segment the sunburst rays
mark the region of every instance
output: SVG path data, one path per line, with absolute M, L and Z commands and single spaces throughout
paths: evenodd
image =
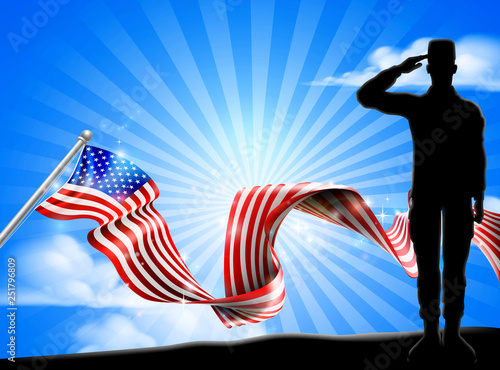
M 43 56 L 43 62 L 51 67 L 51 75 L 34 72 L 25 77 L 31 88 L 22 90 L 22 98 L 34 107 L 41 107 L 50 114 L 41 120 L 34 109 L 10 115 L 20 124 L 13 132 L 26 130 L 31 126 L 43 127 L 47 137 L 38 137 L 30 131 L 25 136 L 63 146 L 83 129 L 90 128 L 95 132 L 95 142 L 106 149 L 120 151 L 154 178 L 162 194 L 155 204 L 168 223 L 174 240 L 189 267 L 202 286 L 219 298 L 223 294 L 223 256 L 227 217 L 233 197 L 240 187 L 306 181 L 334 182 L 352 186 L 366 196 L 376 200 L 372 207 L 384 206 L 385 212 L 405 209 L 407 191 L 411 182 L 411 155 L 410 136 L 405 122 L 398 117 L 380 116 L 359 106 L 355 98 L 355 89 L 347 85 L 332 87 L 308 85 L 307 77 L 317 80 L 350 70 L 363 69 L 372 52 L 381 46 L 407 43 L 427 8 L 405 3 L 400 16 L 376 33 L 362 49 L 356 44 L 357 36 L 373 19 L 379 1 L 350 2 L 342 7 L 326 2 L 299 2 L 288 5 L 278 1 L 246 2 L 227 9 L 222 19 L 210 0 L 196 3 L 142 2 L 134 5 L 140 27 L 124 23 L 117 5 L 97 1 L 95 9 L 88 8 L 74 20 L 88 44 L 84 47 L 65 35 L 54 38 Z M 264 330 L 299 331 L 332 334 L 412 330 L 419 327 L 418 320 L 409 318 L 417 309 L 415 284 L 393 260 L 376 246 L 344 230 L 292 212 L 281 226 L 276 247 L 285 271 L 286 302 L 279 316 L 257 325 Z M 198 338 L 196 326 L 163 321 L 160 308 L 159 319 L 152 319 L 142 327 L 145 332 L 154 331 L 156 325 L 171 325 L 159 345 Z M 36 235 L 59 232 L 56 226 L 46 229 L 50 220 L 30 220 L 28 229 Z M 206 323 L 206 339 L 221 338 L 216 317 Z M 41 162 L 55 160 L 26 147 L 21 155 L 37 157 Z M 76 223 L 65 224 L 62 231 L 83 233 L 85 228 Z M 326 24 L 333 28 L 330 40 L 322 39 Z M 244 44 L 235 44 L 234 39 L 241 34 L 248 35 Z M 388 204 L 380 200 L 388 191 L 394 201 Z M 298 222 L 308 227 L 299 233 L 293 224 Z M 479 293 L 472 297 L 480 303 L 487 299 Z M 489 286 L 485 290 L 495 295 L 499 289 Z M 19 164 L 18 171 L 30 171 L 24 164 Z M 232 333 L 244 332 L 245 328 L 233 328 Z M 241 70 L 252 74 L 242 79 Z M 282 47 L 287 52 L 275 52 L 274 48 Z M 185 313 L 192 321 L 202 320 Z M 282 21 L 288 15 L 293 21 Z

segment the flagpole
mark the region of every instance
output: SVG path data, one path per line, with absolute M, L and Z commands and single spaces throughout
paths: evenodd
M 92 138 L 92 131 L 86 130 L 79 136 L 75 145 L 46 179 L 42 184 L 7 225 L 0 234 L 0 248 L 2 247 L 30 211 L 40 199 L 51 185 L 59 176 L 67 165 L 74 157 Z

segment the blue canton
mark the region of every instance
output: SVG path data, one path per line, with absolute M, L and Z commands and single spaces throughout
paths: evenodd
M 149 176 L 137 166 L 131 162 L 109 151 L 91 146 L 86 145 L 83 150 L 76 168 L 68 182 L 70 184 L 84 186 L 101 191 L 114 199 L 120 203 L 150 180 Z

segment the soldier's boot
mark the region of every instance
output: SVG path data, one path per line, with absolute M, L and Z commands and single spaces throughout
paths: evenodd
M 431 364 L 435 362 L 440 353 L 441 345 L 441 340 L 439 330 L 439 321 L 437 320 L 429 321 L 424 320 L 424 333 L 422 337 L 411 349 L 408 354 L 408 362 L 413 363 L 425 364 L 426 363 Z
M 446 319 L 445 329 L 443 335 L 442 342 L 447 361 L 451 363 L 472 364 L 476 362 L 476 353 L 472 346 L 460 335 L 460 319 Z

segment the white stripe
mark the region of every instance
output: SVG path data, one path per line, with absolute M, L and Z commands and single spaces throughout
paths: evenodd
M 254 286 L 259 287 L 260 285 L 258 280 L 258 276 L 260 276 L 261 281 L 265 281 L 264 273 L 262 269 L 257 269 L 260 264 L 260 259 L 257 255 L 257 246 L 260 246 L 261 251 L 268 246 L 265 243 L 265 224 L 264 224 L 260 235 L 257 237 L 258 225 L 263 217 L 262 213 L 273 190 L 276 186 L 272 186 L 267 188 L 266 192 L 261 202 L 257 211 L 256 218 L 256 226 L 253 231 L 252 240 L 251 251 L 251 255 L 258 258 L 251 258 L 250 265 L 251 275 Z M 262 186 L 262 191 L 264 188 Z
M 154 218 L 160 226 L 160 228 L 163 238 L 167 244 L 165 247 L 163 243 L 160 244 L 167 250 L 162 251 L 167 259 L 168 259 L 175 265 L 185 265 L 185 262 L 181 258 L 177 252 L 175 245 L 171 245 L 169 236 L 168 227 L 165 222 L 163 218 L 155 211 L 151 207 L 151 203 L 147 204 L 147 208 L 153 216 Z M 149 192 L 149 188 L 154 194 L 154 191 L 147 182 L 144 186 Z M 192 281 L 197 284 L 193 277 Z M 175 257 L 175 261 L 171 259 L 173 255 L 174 259 Z M 167 252 L 172 250 L 172 253 Z
M 233 222 L 231 226 L 230 245 L 228 259 L 229 257 L 229 268 L 231 288 L 232 295 L 237 295 L 236 288 L 234 278 L 235 273 L 234 272 L 234 259 L 235 237 L 237 226 L 240 216 L 241 210 L 242 212 L 242 207 L 251 189 L 252 188 L 243 188 L 240 198 L 238 202 L 236 210 L 233 218 Z
M 68 196 L 70 195 L 64 195 L 58 192 L 57 192 L 52 195 L 52 198 L 56 199 L 60 201 L 69 203 L 77 205 L 87 206 L 89 207 L 98 208 L 99 210 L 103 209 L 105 212 L 109 213 L 114 217 L 110 218 L 106 218 L 108 219 L 107 223 L 117 219 L 120 217 L 114 210 L 102 203 L 90 200 L 86 200 L 78 197 Z
M 146 228 L 146 236 L 150 246 L 152 245 L 151 234 L 151 229 L 147 222 L 143 222 L 136 214 L 140 211 L 140 207 L 138 210 L 133 212 L 129 215 L 122 218 L 123 224 L 129 228 L 135 235 L 137 239 L 140 252 L 146 261 L 147 265 L 154 271 L 157 277 L 171 288 L 181 294 L 189 296 L 195 299 L 204 299 L 191 292 L 187 292 L 176 285 L 170 280 L 160 271 L 155 263 L 151 259 L 148 253 L 147 249 L 151 249 L 160 262 L 171 275 L 181 281 L 193 290 L 198 290 L 192 284 L 186 281 L 173 270 L 169 265 L 165 264 L 161 257 L 158 254 L 155 248 L 146 248 L 144 241 L 144 235 L 138 224 L 139 223 Z M 137 191 L 135 195 L 139 198 L 142 205 L 146 204 L 146 199 L 140 191 Z M 164 290 L 158 284 L 157 288 L 162 290 L 167 294 L 171 294 Z M 173 299 L 180 300 L 177 297 Z M 138 260 L 136 264 L 138 267 Z M 129 245 L 133 248 L 132 244 Z M 145 214 L 144 217 L 148 217 Z
M 498 257 L 496 257 L 495 253 L 493 253 L 489 247 L 485 243 L 481 243 L 481 246 L 484 248 L 494 261 L 497 269 L 498 271 L 500 268 L 500 261 Z M 498 249 L 498 247 L 487 237 L 479 230 L 476 230 L 480 236 L 487 240 L 494 246 Z
M 391 246 L 389 246 L 380 231 L 380 228 L 376 227 L 372 220 L 368 215 L 363 207 L 359 207 L 358 210 L 359 213 L 367 224 L 369 225 L 370 229 L 374 231 L 378 237 L 380 241 L 384 245 L 386 250 L 397 260 L 396 256 L 392 250 Z M 351 203 L 355 204 L 358 202 L 354 196 L 351 192 L 344 192 Z M 365 232 L 369 232 L 362 226 Z
M 270 239 L 271 239 L 275 236 L 276 230 L 281 222 L 286 216 L 292 208 L 293 208 L 299 203 L 305 200 L 303 199 L 295 201 L 291 207 L 287 207 L 286 211 L 281 214 L 276 220 L 273 224 L 270 230 Z M 292 199 L 296 197 L 298 197 L 314 190 L 316 190 L 318 184 L 314 183 L 309 183 L 311 184 L 306 185 L 295 194 Z
M 495 230 L 487 230 L 489 233 L 493 234 L 496 238 L 500 238 L 500 235 L 495 231 L 500 231 L 500 229 L 495 222 L 493 222 L 487 218 L 484 218 L 482 222 L 478 227 L 480 228 L 484 228 L 486 232 L 486 230 L 487 229 L 482 226 L 487 225 L 488 225 L 494 229 Z
M 406 246 L 409 240 L 408 239 L 406 220 L 404 217 L 398 217 L 394 228 L 394 232 L 389 237 L 392 243 L 395 250 L 399 250 Z M 401 242 L 401 245 L 397 247 L 394 246 L 396 244 L 400 244 Z
M 252 258 L 248 264 L 246 261 L 246 250 L 249 249 L 251 250 L 251 256 L 254 256 L 255 251 L 256 247 L 256 239 L 255 235 L 257 230 L 258 223 L 260 219 L 260 214 L 255 219 L 254 227 L 251 240 L 250 245 L 247 245 L 247 238 L 248 226 L 253 215 L 255 204 L 259 194 L 263 191 L 264 187 L 259 187 L 253 195 L 247 211 L 244 217 L 241 233 L 240 241 L 241 245 L 240 250 L 240 264 L 241 270 L 245 272 L 242 275 L 245 292 L 250 292 L 251 290 L 250 286 L 248 272 L 247 270 L 249 263 L 252 270 L 254 269 L 255 264 Z M 253 271 L 251 272 L 254 284 L 256 283 Z
M 281 203 L 283 199 L 289 192 L 295 184 L 285 184 L 279 191 L 272 203 L 269 209 L 269 213 L 266 217 Z M 262 281 L 265 281 L 264 268 L 264 253 L 267 252 L 268 245 L 264 245 L 259 256 L 259 266 L 261 273 L 261 277 Z M 268 267 L 267 265 L 269 271 L 273 271 L 273 263 L 272 258 L 268 260 Z M 267 237 L 269 237 L 269 241 L 273 240 L 271 235 Z M 273 191 L 274 189 L 277 187 L 273 187 Z
M 263 303 L 270 302 L 275 299 L 281 294 L 284 289 L 284 280 L 281 276 L 278 286 L 277 286 L 270 292 L 265 295 L 256 298 L 248 299 L 234 302 L 220 302 L 214 304 L 222 307 L 230 308 L 242 306 L 247 305 L 254 305 Z M 274 310 L 279 306 L 279 302 L 278 304 L 270 307 L 263 308 L 259 308 L 247 309 L 249 310 L 253 310 L 256 312 L 266 311 L 270 311 Z M 223 301 L 224 298 L 220 299 Z
M 124 207 L 114 199 L 103 192 L 102 191 L 83 186 L 76 185 L 70 184 L 66 184 L 62 187 L 72 191 L 86 193 L 103 199 L 111 204 L 115 207 L 116 207 L 125 215 L 127 212 L 126 208 Z
M 162 244 L 155 227 L 151 227 L 137 216 L 138 215 L 153 223 L 152 219 L 140 209 L 132 213 L 126 218 L 124 218 L 124 224 L 133 230 L 139 241 L 139 247 L 148 264 L 156 273 L 158 277 L 172 288 L 180 293 L 197 300 L 208 299 L 212 297 L 207 297 L 206 293 L 202 291 L 197 283 L 194 284 L 186 280 L 186 275 L 181 276 L 168 264 L 164 260 L 159 254 L 157 249 L 153 247 L 151 235 L 154 231 L 158 244 Z M 148 250 L 151 250 L 158 261 L 169 273 L 191 289 L 202 293 L 205 297 L 200 297 L 192 292 L 188 292 L 181 288 L 176 286 L 173 282 L 167 279 L 164 275 L 157 267 L 149 257 Z M 149 243 L 147 249 L 143 242 L 144 236 L 141 229 L 135 224 L 140 223 L 147 229 L 146 235 Z M 172 264 L 175 265 L 177 264 L 169 258 Z M 129 221 L 132 217 L 135 221 Z M 133 224 L 129 226 L 130 222 Z
M 84 210 L 86 211 L 80 210 L 76 210 L 65 208 L 51 204 L 47 202 L 45 202 L 40 205 L 40 207 L 44 208 L 48 211 L 58 214 L 66 216 L 78 216 L 84 218 L 83 216 L 96 217 L 102 220 L 105 225 L 109 220 L 109 219 L 100 213 L 92 211 Z
M 162 219 L 160 219 L 156 212 L 151 209 L 151 204 L 148 204 L 146 207 L 160 226 L 159 229 L 156 226 L 154 229 L 155 235 L 159 236 L 158 232 L 160 231 L 162 236 L 165 241 L 166 245 L 159 239 L 160 248 L 159 250 L 164 257 L 173 265 L 180 266 L 185 266 L 184 262 L 179 256 L 176 252 L 176 247 L 171 245 L 166 231 L 164 227 L 165 226 Z M 184 276 L 189 279 L 194 284 L 198 284 L 194 278 L 190 275 Z
M 142 277 L 146 279 L 153 286 L 172 300 L 179 301 L 179 298 L 173 295 L 158 284 L 146 271 L 143 267 L 138 260 L 134 250 L 134 246 L 128 236 L 122 232 L 116 227 L 115 222 L 113 222 L 107 225 L 109 232 L 111 233 L 123 243 L 129 253 L 130 259 L 131 261 L 139 271 Z M 143 243 L 140 236 L 140 228 L 138 233 L 137 230 L 138 228 L 135 224 L 131 229 L 139 240 L 139 246 L 142 252 L 145 252 Z M 122 220 L 124 224 L 128 221 L 125 216 Z
M 476 228 L 475 230 L 475 234 L 476 233 L 484 239 L 488 241 L 491 245 L 492 246 L 500 252 L 500 247 L 495 244 L 491 239 L 484 234 L 480 228 Z
M 113 255 L 117 258 L 127 277 L 131 280 L 134 285 L 146 294 L 156 299 L 165 300 L 163 297 L 160 297 L 153 293 L 141 283 L 130 269 L 127 262 L 124 257 L 124 256 L 117 246 L 106 238 L 101 232 L 101 227 L 97 227 L 93 232 L 95 239 L 106 248 L 113 253 Z

